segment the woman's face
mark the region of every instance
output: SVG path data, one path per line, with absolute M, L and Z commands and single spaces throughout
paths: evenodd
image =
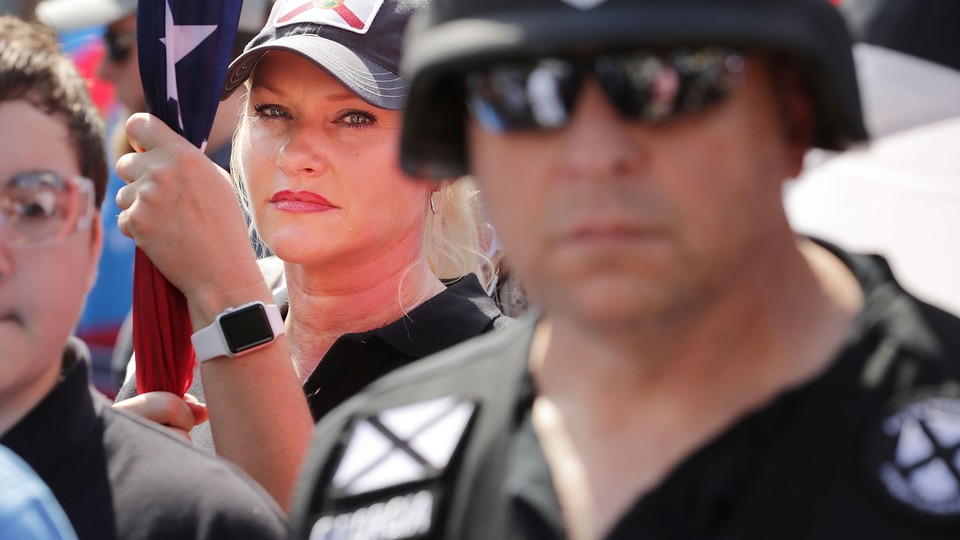
M 326 268 L 345 268 L 386 258 L 407 259 L 406 265 L 421 257 L 422 238 L 432 184 L 407 177 L 398 167 L 398 149 L 401 112 L 372 107 L 311 62 L 290 52 L 272 51 L 260 61 L 252 76 L 250 95 L 238 138 L 242 174 L 256 228 L 266 245 L 283 260 L 306 265 L 321 264 Z

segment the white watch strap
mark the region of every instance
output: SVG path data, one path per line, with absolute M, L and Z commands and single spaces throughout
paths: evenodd
M 275 338 L 285 333 L 285 324 L 279 307 L 274 304 L 265 304 L 265 310 Z
M 220 320 L 223 315 L 257 304 L 263 305 L 269 323 L 275 340 L 279 336 L 285 333 L 284 322 L 279 307 L 274 304 L 264 304 L 260 302 L 252 302 L 234 308 L 230 308 L 219 314 L 212 324 L 194 333 L 191 338 L 197 362 L 202 362 L 222 356 L 234 357 L 230 352 L 220 326 Z

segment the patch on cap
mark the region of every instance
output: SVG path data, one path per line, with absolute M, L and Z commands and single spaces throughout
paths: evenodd
M 868 472 L 875 480 L 883 495 L 914 514 L 929 518 L 954 520 L 960 516 L 960 399 L 937 397 L 910 403 L 886 418 L 874 429 L 867 448 L 870 455 L 866 461 Z
M 608 0 L 561 0 L 571 6 L 581 10 L 587 10 L 592 9 L 606 2 Z
M 277 10 L 273 25 L 278 28 L 294 24 L 308 23 L 333 26 L 360 34 L 366 34 L 384 0 L 280 0 L 281 4 Z

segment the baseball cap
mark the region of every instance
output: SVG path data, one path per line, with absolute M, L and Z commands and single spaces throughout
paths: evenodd
M 420 176 L 447 177 L 467 173 L 462 78 L 467 69 L 501 58 L 651 46 L 725 45 L 768 52 L 789 57 L 802 69 L 805 82 L 810 88 L 816 110 L 815 145 L 837 150 L 868 137 L 863 123 L 849 33 L 837 9 L 826 0 L 434 0 L 429 11 L 416 16 L 411 22 L 402 72 L 411 82 L 401 142 L 401 161 L 406 172 Z
M 247 46 L 244 52 L 228 68 L 224 92 L 225 98 L 247 79 L 259 60 L 269 51 L 280 50 L 296 53 L 310 60 L 364 100 L 378 107 L 388 109 L 401 109 L 405 105 L 408 87 L 407 81 L 400 75 L 399 65 L 403 46 L 405 29 L 412 15 L 426 5 L 426 0 L 277 0 L 265 27 Z
M 137 9 L 137 0 L 43 0 L 37 4 L 35 12 L 39 20 L 61 32 L 94 26 L 106 25 L 135 13 Z

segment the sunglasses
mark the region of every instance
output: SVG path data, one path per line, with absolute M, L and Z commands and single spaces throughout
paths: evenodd
M 136 33 L 131 31 L 125 31 L 119 32 L 107 31 L 103 36 L 103 41 L 105 45 L 107 59 L 114 63 L 120 64 L 125 62 L 129 57 L 133 48 L 136 43 Z
M 58 243 L 79 230 L 88 228 L 95 213 L 94 202 L 94 186 L 91 180 L 81 176 L 63 177 L 49 171 L 31 171 L 17 174 L 0 185 L 0 237 L 14 247 L 40 247 Z
M 486 130 L 498 133 L 521 131 L 554 131 L 566 126 L 573 114 L 586 74 L 594 76 L 608 98 L 622 117 L 635 121 L 656 124 L 698 113 L 722 102 L 737 88 L 743 77 L 745 62 L 743 54 L 732 49 L 716 47 L 678 48 L 663 51 L 651 50 L 597 55 L 590 57 L 547 57 L 535 59 L 499 62 L 468 72 L 465 82 L 467 107 L 472 117 Z

